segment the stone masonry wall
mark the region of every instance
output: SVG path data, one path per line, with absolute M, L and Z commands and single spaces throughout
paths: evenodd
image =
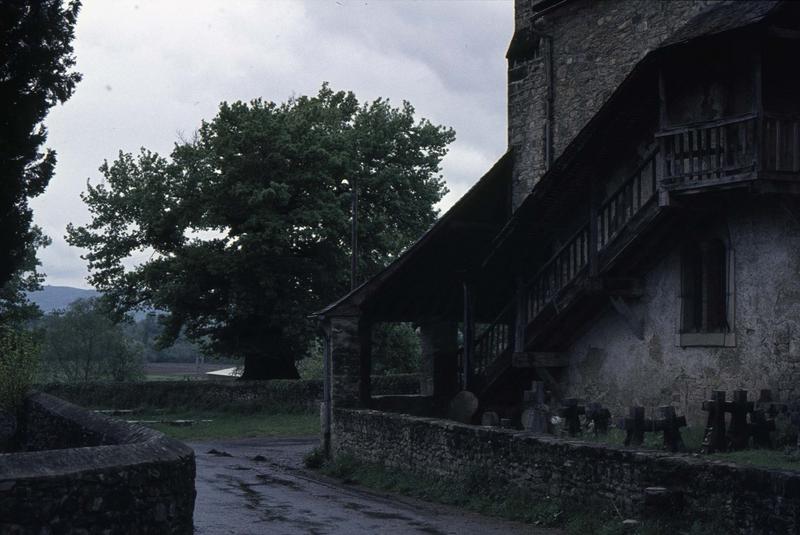
M 21 440 L 28 451 L 0 455 L 0 533 L 26 534 L 61 533 L 189 534 L 193 531 L 194 486 L 195 468 L 194 453 L 190 448 L 155 431 L 89 412 L 46 394 L 34 394 L 26 403 Z
M 726 390 L 749 389 L 752 400 L 762 388 L 771 388 L 784 401 L 800 399 L 800 224 L 777 199 L 748 196 L 738 202 L 717 200 L 717 204 L 726 206 L 715 228 L 697 229 L 696 236 L 706 231 L 729 242 L 733 255 L 733 295 L 735 347 L 683 347 L 679 346 L 681 278 L 680 251 L 672 250 L 644 277 L 645 297 L 627 302 L 635 316 L 644 320 L 644 340 L 637 338 L 620 315 L 610 307 L 591 323 L 590 330 L 578 339 L 567 352 L 570 363 L 566 395 L 603 403 L 617 415 L 633 404 L 649 407 L 673 403 L 695 424 L 706 418 L 700 404 L 715 390 Z
M 537 0 L 515 0 L 515 23 L 517 31 L 532 27 L 536 32 L 552 38 L 552 65 L 548 73 L 545 50 L 538 57 L 517 61 L 509 59 L 508 110 L 508 142 L 515 154 L 515 168 L 513 172 L 513 207 L 517 207 L 546 170 L 545 152 L 546 109 L 548 78 L 552 72 L 553 102 L 553 143 L 555 159 L 589 120 L 639 61 L 678 28 L 717 0 L 573 0 L 557 8 L 534 22 L 532 8 Z
M 338 409 L 334 412 L 333 455 L 350 454 L 363 461 L 378 463 L 428 476 L 456 480 L 471 472 L 482 471 L 541 496 L 568 498 L 572 503 L 585 503 L 592 500 L 612 501 L 624 514 L 639 515 L 643 505 L 643 492 L 646 487 L 663 486 L 682 497 L 683 505 L 681 514 L 697 520 L 713 520 L 727 527 L 725 533 L 768 534 L 797 533 L 800 528 L 800 472 L 750 468 L 718 461 L 707 461 L 691 456 L 632 449 L 560 439 L 517 431 L 465 425 L 448 421 L 363 410 Z

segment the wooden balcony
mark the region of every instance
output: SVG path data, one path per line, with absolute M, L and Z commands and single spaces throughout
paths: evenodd
M 659 189 L 672 192 L 687 192 L 738 186 L 762 180 L 796 181 L 800 179 L 800 137 L 798 129 L 800 122 L 797 117 L 766 114 L 754 114 L 666 130 L 656 134 L 660 149 L 659 164 L 660 168 Z

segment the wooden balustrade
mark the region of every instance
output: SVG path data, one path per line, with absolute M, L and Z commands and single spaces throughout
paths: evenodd
M 764 169 L 768 171 L 786 172 L 795 173 L 800 172 L 800 120 L 796 117 L 766 114 L 763 123 L 764 132 L 763 139 L 763 155 Z
M 589 264 L 589 224 L 583 227 L 542 266 L 527 287 L 526 298 L 527 303 L 526 312 L 529 321 L 536 317 L 547 304 Z
M 652 150 L 630 177 L 602 204 L 599 210 L 597 223 L 598 233 L 598 250 L 604 248 L 642 207 L 652 199 L 656 191 L 656 150 Z
M 513 334 L 510 314 L 505 312 L 485 329 L 481 335 L 475 340 L 473 352 L 474 359 L 473 366 L 474 376 L 481 376 L 489 365 L 506 351 L 509 350 L 513 342 Z
M 743 179 L 757 178 L 756 171 L 800 173 L 800 118 L 767 114 L 751 115 L 673 129 L 656 134 L 656 144 L 634 173 L 602 203 L 596 213 L 596 254 L 607 248 L 635 216 L 656 198 L 657 190 L 696 185 L 702 186 Z M 591 224 L 587 223 L 565 242 L 537 272 L 519 294 L 523 301 L 520 312 L 527 315 L 522 325 L 532 322 L 566 288 L 587 268 L 593 255 L 590 249 Z M 512 349 L 515 300 L 474 340 L 474 361 L 472 365 L 476 376 L 481 376 L 493 362 Z
M 660 145 L 662 168 L 662 183 L 667 186 L 689 184 L 721 179 L 756 170 L 758 158 L 758 119 L 755 114 L 746 116 L 661 132 L 656 135 Z

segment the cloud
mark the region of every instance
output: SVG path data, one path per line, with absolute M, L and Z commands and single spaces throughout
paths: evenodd
M 104 159 L 113 160 L 120 151 L 136 151 L 143 146 L 166 155 L 181 135 L 190 136 L 203 119 L 213 118 L 220 102 L 258 98 L 280 102 L 293 95 L 315 93 L 325 80 L 335 89 L 353 90 L 361 101 L 385 96 L 398 105 L 403 99 L 412 102 L 420 116 L 455 129 L 458 136 L 442 166 L 451 193 L 440 205 L 446 209 L 505 151 L 506 78 L 504 53 L 513 28 L 513 3 L 509 1 L 416 2 L 314 1 L 135 0 L 86 0 L 79 19 L 76 42 L 77 68 L 85 77 L 71 100 L 51 112 L 46 122 L 50 132 L 48 145 L 58 151 L 58 167 L 46 194 L 34 201 L 35 219 L 53 239 L 53 245 L 40 254 L 49 283 L 86 287 L 86 267 L 78 249 L 69 247 L 63 239 L 67 222 L 88 223 L 89 215 L 79 196 L 88 179 L 99 180 L 97 169 Z

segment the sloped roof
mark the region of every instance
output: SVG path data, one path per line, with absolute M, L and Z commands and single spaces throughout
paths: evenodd
M 487 173 L 483 176 L 413 244 L 394 261 L 377 274 L 335 302 L 314 314 L 314 316 L 345 315 L 358 312 L 368 306 L 373 307 L 384 305 L 384 314 L 391 315 L 393 320 L 414 319 L 402 317 L 403 312 L 398 309 L 390 310 L 386 309 L 392 299 L 402 299 L 410 302 L 421 301 L 411 306 L 417 310 L 436 295 L 446 291 L 453 292 L 454 274 L 457 270 L 467 268 L 470 263 L 479 264 L 486 252 L 494 236 L 507 218 L 513 156 L 508 152 L 499 159 Z M 468 232 L 481 224 L 493 229 L 491 234 L 483 236 Z M 413 273 L 408 277 L 408 268 L 413 268 Z M 459 235 L 458 228 L 464 229 L 463 235 Z M 414 275 L 423 272 L 424 276 Z
M 699 40 L 746 28 L 761 22 L 768 16 L 776 12 L 779 7 L 789 3 L 781 0 L 746 1 L 739 0 L 720 3 L 697 15 L 677 30 L 657 48 L 647 54 L 631 71 L 594 116 L 590 119 L 536 184 L 497 236 L 484 265 L 497 261 L 495 256 L 505 243 L 524 223 L 535 219 L 538 207 L 543 199 L 557 196 L 565 185 L 562 179 L 565 172 L 579 160 L 587 147 L 605 132 L 609 123 L 613 121 L 620 131 L 620 123 L 634 120 L 635 114 L 630 102 L 642 103 L 642 86 L 646 73 L 652 73 L 658 59 L 676 47 L 695 44 Z
M 659 48 L 664 48 L 674 45 L 688 42 L 697 38 L 709 36 L 733 30 L 759 22 L 772 12 L 781 2 L 780 0 L 769 0 L 747 1 L 739 0 L 733 1 L 729 0 L 700 13 L 690 20 L 683 26 L 678 29 L 661 44 Z

